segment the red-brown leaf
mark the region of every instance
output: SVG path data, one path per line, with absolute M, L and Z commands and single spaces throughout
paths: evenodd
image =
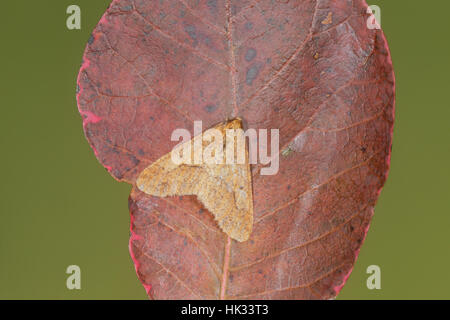
M 249 241 L 239 243 L 226 237 L 195 197 L 159 198 L 148 196 L 134 188 L 130 196 L 131 228 L 130 250 L 139 277 L 152 299 L 215 299 L 219 298 L 280 299 L 327 299 L 336 296 L 350 273 L 368 228 L 376 201 L 388 173 L 393 123 L 394 97 L 394 77 L 387 44 L 381 31 L 367 28 L 367 6 L 364 0 L 174 0 L 168 1 L 114 0 L 97 26 L 86 49 L 78 80 L 78 105 L 84 120 L 85 133 L 99 160 L 116 179 L 133 184 L 141 171 L 154 161 L 170 151 L 176 143 L 170 141 L 171 132 L 178 127 L 192 130 L 194 120 L 202 120 L 205 129 L 225 120 L 240 117 L 248 128 L 280 128 L 280 170 L 276 176 L 260 176 L 258 165 L 253 166 L 254 226 Z

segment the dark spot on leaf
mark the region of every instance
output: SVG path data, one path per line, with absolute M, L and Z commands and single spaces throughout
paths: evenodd
M 205 107 L 205 110 L 209 113 L 211 113 L 217 110 L 217 106 L 215 105 L 209 105 Z
M 235 5 L 232 5 L 231 8 L 231 13 L 232 15 L 236 15 L 237 11 L 237 9 Z
M 136 166 L 140 164 L 140 160 L 139 160 L 133 155 L 132 154 L 131 159 L 132 161 L 134 166 Z
M 246 82 L 248 85 L 252 85 L 254 80 L 255 80 L 259 73 L 261 66 L 258 64 L 253 64 L 247 71 L 246 78 Z
M 94 36 L 91 34 L 88 40 L 88 44 L 91 45 L 94 41 Z
M 249 62 L 253 60 L 256 56 L 257 55 L 257 51 L 255 49 L 251 48 L 249 49 L 248 49 L 245 56 L 245 60 Z
M 192 25 L 186 25 L 184 29 L 186 32 L 186 33 L 192 38 L 190 39 L 197 40 L 197 38 L 196 27 Z
M 136 206 L 134 206 L 135 204 L 134 200 L 130 197 L 128 199 L 128 206 L 130 210 Z
M 121 172 L 118 171 L 120 170 L 114 169 L 112 173 L 114 177 L 115 176 L 118 180 L 120 180 L 124 177 L 123 176 Z M 105 169 L 107 170 L 106 167 Z
M 93 136 L 93 134 L 92 129 L 91 131 L 87 125 L 85 134 L 87 138 L 89 138 Z M 84 115 L 83 118 L 85 118 Z
M 217 7 L 217 0 L 208 0 L 207 4 L 208 8 L 212 11 L 216 11 Z

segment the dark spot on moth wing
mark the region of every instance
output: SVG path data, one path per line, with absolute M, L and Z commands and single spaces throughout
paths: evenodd
M 253 23 L 249 21 L 247 23 L 246 21 L 245 28 L 248 30 L 252 30 L 253 28 Z

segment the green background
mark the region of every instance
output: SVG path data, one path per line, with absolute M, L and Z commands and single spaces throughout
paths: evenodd
M 77 110 L 75 98 L 76 79 L 86 41 L 110 0 L 5 1 L 0 11 L 1 49 L 1 116 L 0 136 L 1 142 L 0 263 L 0 299 L 146 299 L 145 291 L 138 281 L 128 250 L 129 220 L 127 201 L 130 185 L 116 182 L 97 161 L 82 133 L 82 122 Z M 450 169 L 450 106 L 448 99 L 450 88 L 450 57 L 449 24 L 450 1 L 370 1 L 382 8 L 382 24 L 391 48 L 397 80 L 397 108 L 391 172 L 387 183 L 381 195 L 369 233 L 351 277 L 340 295 L 339 299 L 383 299 L 450 298 Z M 80 5 L 82 12 L 82 30 L 67 30 L 66 25 L 66 7 L 71 4 Z M 71 264 L 80 265 L 82 272 L 82 289 L 69 291 L 66 287 L 66 267 Z M 374 264 L 382 267 L 381 290 L 368 290 L 366 286 L 366 267 Z

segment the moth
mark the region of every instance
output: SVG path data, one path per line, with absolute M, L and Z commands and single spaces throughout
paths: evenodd
M 222 231 L 235 240 L 242 242 L 248 240 L 252 230 L 253 220 L 253 207 L 252 184 L 249 157 L 241 119 L 235 119 L 217 125 L 201 134 L 196 136 L 189 141 L 181 143 L 170 152 L 163 156 L 143 170 L 137 180 L 137 187 L 143 192 L 153 196 L 162 197 L 194 195 L 214 217 Z M 182 152 L 184 158 L 192 161 L 173 161 L 180 158 Z M 192 159 L 204 159 L 199 163 Z M 228 138 L 233 131 L 233 140 Z M 194 148 L 200 144 L 203 148 Z M 218 134 L 225 138 L 219 139 Z M 209 156 L 206 162 L 205 155 Z M 232 157 L 234 161 L 229 161 Z

